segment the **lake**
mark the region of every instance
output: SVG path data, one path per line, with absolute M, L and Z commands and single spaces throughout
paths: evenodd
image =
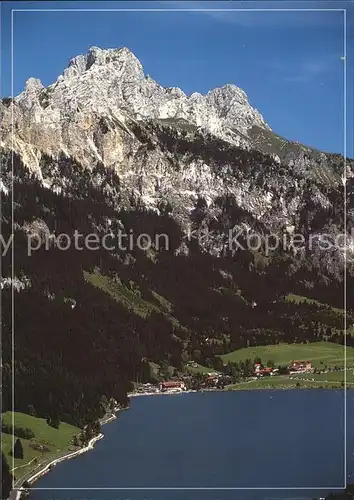
M 102 427 L 105 438 L 97 442 L 94 450 L 60 464 L 35 484 L 35 488 L 47 488 L 33 491 L 31 496 L 33 500 L 57 499 L 114 500 L 246 500 L 308 498 L 323 495 L 344 483 L 345 448 L 344 443 L 344 390 L 313 390 L 276 390 L 198 393 L 134 397 L 131 401 L 131 409 L 121 412 L 118 419 Z M 353 452 L 354 434 L 354 391 L 347 391 L 347 473 L 354 472 Z M 101 490 L 79 491 L 70 488 L 104 488 L 120 487 L 126 490 Z M 213 490 L 172 490 L 176 488 L 213 488 Z M 220 488 L 259 488 L 254 490 L 224 490 Z M 152 488 L 172 488 L 169 490 L 156 490 Z

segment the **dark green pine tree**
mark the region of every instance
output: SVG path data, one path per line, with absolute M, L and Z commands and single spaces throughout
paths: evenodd
M 99 422 L 98 420 L 96 421 L 92 424 L 92 430 L 94 435 L 98 435 L 100 433 L 100 429 L 101 427 Z
M 1 499 L 7 499 L 9 496 L 10 491 L 12 487 L 12 476 L 7 461 L 3 452 L 2 453 L 2 478 Z
M 86 425 L 85 432 L 85 438 L 87 443 L 91 440 L 94 434 L 93 433 L 93 429 L 91 424 L 90 423 Z
M 77 435 L 74 435 L 73 440 L 73 444 L 75 447 L 79 447 L 80 446 L 80 442 Z
M 14 458 L 21 459 L 23 459 L 24 458 L 22 442 L 21 442 L 20 438 L 17 438 L 17 439 L 14 446 L 13 453 Z
M 51 412 L 51 414 L 47 417 L 46 422 L 47 420 L 47 424 L 56 429 L 58 429 L 60 425 L 60 418 L 58 413 L 56 412 Z
M 56 414 L 51 418 L 51 422 L 50 424 L 53 428 L 58 429 L 59 429 L 60 423 L 60 419 L 58 415 Z

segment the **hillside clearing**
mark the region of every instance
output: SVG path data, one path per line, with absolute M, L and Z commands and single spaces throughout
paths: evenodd
M 33 470 L 44 459 L 53 458 L 69 450 L 73 437 L 81 432 L 79 428 L 63 422 L 60 423 L 59 430 L 48 425 L 45 419 L 36 417 L 15 411 L 14 416 L 14 423 L 16 427 L 26 428 L 30 429 L 34 433 L 35 437 L 29 440 L 20 438 L 23 447 L 24 459 L 14 459 L 10 454 L 13 447 L 13 439 L 12 434 L 2 433 L 2 448 L 8 462 L 10 469 L 16 468 L 13 472 L 15 476 L 16 480 Z M 6 412 L 2 414 L 2 420 L 4 425 L 12 425 L 12 412 Z M 45 451 L 38 450 L 40 444 L 44 447 Z
M 134 313 L 143 318 L 147 318 L 153 311 L 164 315 L 175 327 L 184 328 L 175 317 L 170 314 L 172 310 L 172 306 L 170 302 L 155 291 L 151 291 L 151 299 L 144 298 L 141 296 L 141 292 L 135 283 L 130 282 L 130 289 L 128 286 L 100 273 L 100 272 L 96 270 L 92 273 L 84 271 L 84 279 L 93 285 L 109 295 L 115 300 L 123 305 L 127 309 L 134 312 Z
M 246 382 L 239 383 L 227 386 L 227 390 L 245 390 L 268 389 L 293 389 L 300 388 L 304 389 L 306 388 L 310 389 L 317 388 L 315 389 L 324 388 L 334 388 L 343 389 L 342 383 L 339 381 L 319 381 L 303 380 L 291 377 L 281 376 L 276 376 L 272 377 L 267 377 L 257 380 L 253 380 Z M 354 385 L 347 384 L 349 387 L 354 388 Z
M 252 360 L 259 356 L 264 363 L 271 359 L 277 365 L 287 365 L 293 360 L 311 360 L 314 367 L 320 367 L 325 365 L 330 366 L 343 366 L 345 350 L 344 346 L 338 344 L 327 342 L 315 342 L 306 344 L 282 344 L 263 346 L 250 347 L 237 350 L 221 356 L 224 363 L 245 361 L 248 358 Z M 347 366 L 354 364 L 354 347 L 346 347 Z

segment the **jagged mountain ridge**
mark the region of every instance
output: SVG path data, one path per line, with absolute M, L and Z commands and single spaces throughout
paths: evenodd
M 150 77 L 145 75 L 141 63 L 128 48 L 102 50 L 96 47 L 91 47 L 87 54 L 74 57 L 55 83 L 45 88 L 38 79 L 30 78 L 27 82 L 25 90 L 15 98 L 14 123 L 16 130 L 15 147 L 30 167 L 34 168 L 39 165 L 36 159 L 36 148 L 54 156 L 60 149 L 79 160 L 78 144 L 70 141 L 70 135 L 63 128 L 70 128 L 70 124 L 75 123 L 81 133 L 89 135 L 91 121 L 96 115 L 117 120 L 122 127 L 130 120 L 161 120 L 169 123 L 184 122 L 234 145 L 249 149 L 255 146 L 262 151 L 262 145 L 267 149 L 264 132 L 272 132 L 260 113 L 249 104 L 246 93 L 241 89 L 231 84 L 212 90 L 205 95 L 196 92 L 188 96 L 179 88 L 163 88 Z M 9 145 L 10 114 L 3 107 L 1 114 L 3 125 L 2 144 Z M 91 137 L 86 137 L 82 144 L 97 157 L 101 156 L 90 141 Z M 298 145 L 305 155 L 314 150 Z M 104 163 L 109 167 L 112 163 L 111 158 L 105 158 Z M 31 135 L 26 134 L 29 121 L 31 125 Z M 33 146 L 29 152 L 27 146 Z M 289 162 L 295 158 L 288 158 Z
M 205 200 L 204 223 L 208 225 L 220 216 L 219 198 L 231 195 L 240 209 L 246 211 L 254 221 L 247 225 L 251 230 L 257 220 L 268 230 L 278 230 L 284 227 L 301 229 L 303 214 L 311 200 L 311 218 L 317 212 L 338 211 L 343 199 L 342 174 L 344 163 L 341 157 L 319 152 L 285 140 L 273 133 L 258 111 L 251 107 L 244 91 L 231 84 L 212 90 L 204 96 L 197 93 L 187 96 L 178 88 L 163 88 L 145 74 L 139 60 L 127 48 L 103 50 L 93 46 L 87 54 L 75 57 L 53 85 L 44 88 L 40 81 L 32 78 L 27 82 L 26 89 L 11 102 L 3 103 L 0 108 L 2 127 L 1 146 L 6 154 L 13 148 L 25 165 L 50 189 L 69 194 L 74 184 L 79 185 L 83 172 L 90 172 L 98 164 L 117 173 L 119 180 L 119 203 L 117 185 L 105 185 L 113 204 L 138 205 L 158 212 L 168 203 L 174 218 L 184 225 L 190 222 L 200 199 Z M 77 170 L 64 171 L 61 157 L 74 160 Z M 97 188 L 101 188 L 102 177 L 92 176 L 91 181 Z M 11 134 L 13 118 L 15 134 Z
M 93 46 L 86 55 L 77 56 L 71 60 L 68 67 L 54 84 L 45 89 L 39 80 L 32 78 L 28 80 L 25 90 L 15 100 L 24 119 L 29 110 L 35 117 L 35 122 L 49 127 L 60 126 L 60 122 L 78 119 L 78 113 L 86 113 L 111 116 L 124 122 L 130 117 L 136 119 L 181 119 L 234 143 L 247 143 L 247 130 L 255 124 L 268 128 L 260 114 L 249 105 L 245 92 L 234 85 L 228 85 L 213 90 L 204 96 L 198 93 L 188 96 L 178 88 L 163 88 L 151 78 L 145 75 L 141 63 L 127 48 L 102 50 Z M 15 123 L 18 117 L 15 112 Z
M 343 186 L 341 180 L 342 158 L 315 151 L 277 136 L 248 104 L 242 91 L 231 85 L 203 96 L 187 97 L 179 89 L 164 89 L 143 74 L 141 65 L 127 49 L 102 50 L 95 48 L 73 60 L 55 84 L 45 88 L 34 78 L 14 101 L 4 100 L 0 106 L 1 123 L 0 146 L 4 160 L 2 225 L 5 241 L 15 228 L 15 281 L 8 278 L 1 282 L 5 305 L 5 406 L 11 408 L 11 286 L 20 293 L 16 294 L 16 377 L 15 407 L 23 412 L 31 403 L 43 417 L 50 411 L 61 412 L 67 421 L 82 422 L 99 414 L 99 401 L 102 394 L 124 401 L 131 381 L 150 380 L 149 361 L 181 367 L 186 359 L 195 359 L 196 351 L 200 362 L 245 345 L 316 340 L 314 324 L 327 313 L 289 304 L 281 298 L 290 291 L 342 308 L 343 265 L 340 252 L 321 252 L 316 248 L 306 253 L 275 252 L 268 258 L 261 252 L 222 253 L 228 229 L 236 225 L 263 233 L 288 229 L 306 234 L 343 231 Z M 57 247 L 41 248 L 28 257 L 26 235 L 78 232 L 103 235 L 117 229 L 152 234 L 166 230 L 173 244 L 170 251 L 108 251 L 104 249 L 62 252 Z M 199 229 L 210 229 L 213 235 L 197 245 L 184 239 L 182 229 L 189 224 Z M 340 314 L 328 323 L 337 330 L 336 341 L 343 343 L 343 330 Z M 353 309 L 353 276 L 348 276 L 349 307 Z M 12 267 L 10 251 L 5 257 L 5 269 Z M 59 407 L 50 408 L 47 394 Z M 14 204 L 9 194 L 13 180 Z M 205 338 L 218 340 L 209 345 Z M 14 135 L 10 124 L 14 117 Z

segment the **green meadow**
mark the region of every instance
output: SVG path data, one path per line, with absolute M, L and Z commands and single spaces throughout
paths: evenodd
M 263 363 L 272 360 L 277 365 L 287 365 L 293 360 L 308 360 L 312 361 L 313 367 L 334 366 L 344 366 L 345 347 L 341 345 L 333 343 L 320 341 L 306 344 L 284 344 L 250 347 L 237 350 L 221 356 L 224 363 L 245 361 L 248 358 L 252 360 L 256 357 L 260 357 Z M 347 367 L 354 365 L 354 347 L 346 347 L 346 351 Z
M 27 428 L 31 430 L 35 436 L 29 440 L 20 438 L 23 448 L 24 455 L 22 459 L 14 459 L 11 455 L 11 451 L 13 447 L 13 439 L 12 434 L 2 433 L 2 448 L 16 481 L 36 468 L 43 460 L 60 455 L 72 448 L 72 440 L 74 436 L 80 433 L 80 428 L 61 422 L 58 430 L 48 425 L 45 419 L 18 412 L 6 412 L 2 414 L 2 421 L 4 425 L 12 425 L 12 417 L 14 414 L 14 423 L 15 427 Z M 44 452 L 39 449 L 39 445 L 43 446 Z

